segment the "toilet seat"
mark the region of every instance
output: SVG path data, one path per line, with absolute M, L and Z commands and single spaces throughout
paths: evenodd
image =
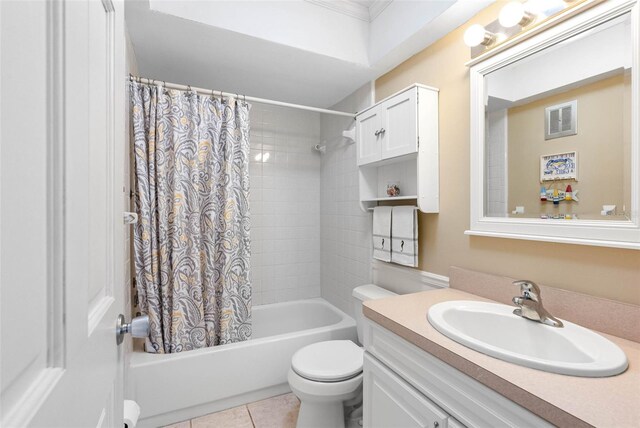
M 291 365 L 293 371 L 300 376 L 306 379 L 318 382 L 338 382 L 350 379 L 362 373 L 363 367 L 363 358 L 364 350 L 349 340 L 331 340 L 312 344 L 304 347 L 299 350 L 293 355 Z

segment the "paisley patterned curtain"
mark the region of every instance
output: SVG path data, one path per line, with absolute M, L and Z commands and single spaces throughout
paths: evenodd
M 150 335 L 146 342 L 146 351 L 154 353 L 172 353 L 246 340 L 251 336 L 251 287 L 249 277 L 250 260 L 249 183 L 249 104 L 233 98 L 221 100 L 191 92 L 168 90 L 163 87 L 131 82 L 130 90 L 133 116 L 136 190 L 135 195 L 136 210 L 139 217 L 134 234 L 134 248 L 136 279 L 141 311 L 150 317 Z

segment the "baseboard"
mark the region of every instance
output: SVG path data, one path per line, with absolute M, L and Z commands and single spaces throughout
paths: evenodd
M 375 284 L 400 294 L 405 294 L 449 287 L 449 277 L 412 268 L 397 265 L 383 262 L 376 260 L 372 260 L 371 265 L 373 281 Z

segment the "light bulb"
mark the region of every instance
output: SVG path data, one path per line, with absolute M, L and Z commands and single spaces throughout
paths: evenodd
M 523 4 L 518 1 L 513 1 L 506 4 L 501 10 L 499 14 L 499 24 L 507 28 L 518 25 L 525 26 L 532 22 L 536 16 L 526 11 Z
M 474 24 L 467 29 L 464 34 L 464 41 L 467 46 L 471 47 L 475 47 L 481 44 L 487 46 L 493 42 L 494 38 L 493 34 L 485 30 L 484 26 L 478 24 Z

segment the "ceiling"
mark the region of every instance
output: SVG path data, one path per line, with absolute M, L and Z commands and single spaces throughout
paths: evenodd
M 221 1 L 175 0 L 130 0 L 125 2 L 125 18 L 141 76 L 155 79 L 287 102 L 324 107 L 330 107 L 364 84 L 391 69 L 465 22 L 494 0 L 292 0 Z

